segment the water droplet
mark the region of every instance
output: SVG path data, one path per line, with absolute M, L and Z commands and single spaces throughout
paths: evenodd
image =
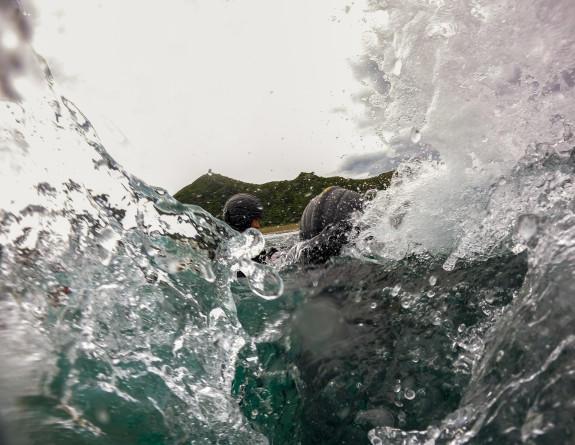
M 433 290 L 429 290 L 426 295 L 427 295 L 428 298 L 433 298 L 435 296 L 435 292 Z
M 435 286 L 437 282 L 437 277 L 433 275 L 429 278 L 429 283 L 431 286 Z
M 432 315 L 432 324 L 436 325 L 434 326 L 439 326 L 441 323 L 442 319 L 441 314 L 439 311 L 435 311 Z
M 373 302 L 374 303 L 371 303 L 370 307 L 371 309 L 375 309 L 377 307 L 377 303 Z
M 516 228 L 517 232 L 527 241 L 528 241 L 537 233 L 538 229 L 538 219 L 536 215 L 530 214 L 526 214 L 519 217 L 517 221 Z
M 398 383 L 393 387 L 393 391 L 396 393 L 399 393 L 401 390 L 401 385 L 402 384 Z
M 391 73 L 396 76 L 400 76 L 402 68 L 402 63 L 401 59 L 396 59 L 396 60 L 392 69 Z
M 401 304 L 402 308 L 407 309 L 410 307 L 411 303 L 411 299 L 409 297 L 405 297 L 401 299 Z
M 3 36 L 1 42 L 5 49 L 10 51 L 15 49 L 19 46 L 20 42 L 19 38 L 15 33 L 10 30 L 6 30 L 5 32 L 4 30 Z
M 494 301 L 494 296 L 492 292 L 488 292 L 485 296 L 485 300 L 487 303 L 492 304 Z
M 496 362 L 499 362 L 503 357 L 505 353 L 503 350 L 499 350 L 496 357 Z
M 393 296 L 397 296 L 399 293 L 401 289 L 401 284 L 396 284 L 394 288 L 392 289 L 391 294 Z
M 427 429 L 427 437 L 432 440 L 439 438 L 441 432 L 440 429 L 432 426 L 429 426 Z
M 98 421 L 103 424 L 106 424 L 110 422 L 110 415 L 107 409 L 101 409 L 97 411 L 96 416 Z
M 488 140 L 487 136 L 483 135 L 485 136 L 482 136 L 481 141 L 484 143 L 486 143 Z
M 414 143 L 418 143 L 421 139 L 421 134 L 419 130 L 417 128 L 413 127 L 411 131 L 410 137 L 412 142 Z
M 398 419 L 401 421 L 405 421 L 406 417 L 406 413 L 402 411 L 401 410 L 398 414 Z
M 458 327 L 458 331 L 459 333 L 463 333 L 465 331 L 466 327 L 466 325 L 464 324 L 460 324 Z
M 404 391 L 404 395 L 407 400 L 412 400 L 414 399 L 416 395 L 414 391 L 410 388 L 409 388 Z

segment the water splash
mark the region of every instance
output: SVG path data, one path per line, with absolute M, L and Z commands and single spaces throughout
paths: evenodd
M 151 187 L 125 171 L 106 152 L 89 120 L 67 99 L 58 95 L 44 62 L 23 43 L 17 50 L 40 67 L 23 73 L 34 77 L 38 71 L 44 73 L 43 81 L 17 95 L 5 93 L 5 101 L 1 102 L 1 185 L 6 192 L 0 201 L 0 254 L 2 335 L 2 428 L 8 440 L 25 443 L 39 439 L 55 444 L 66 441 L 104 443 L 120 434 L 129 442 L 144 441 L 214 443 L 220 439 L 241 443 L 267 443 L 267 439 L 251 428 L 230 394 L 237 354 L 249 339 L 239 323 L 229 285 L 237 268 L 245 269 L 261 295 L 271 299 L 281 294 L 282 280 L 268 268 L 250 264 L 249 255 L 262 246 L 261 236 L 254 244 L 253 236 L 239 234 L 200 208 L 180 204 L 160 188 Z
M 165 192 L 128 174 L 104 151 L 90 123 L 74 105 L 56 93 L 47 69 L 24 45 L 16 45 L 19 60 L 36 64 L 28 82 L 15 83 L 19 64 L 3 65 L 3 87 L 0 178 L 2 189 L 0 221 L 0 336 L 2 429 L 13 442 L 108 443 L 116 438 L 153 443 L 267 443 L 263 433 L 279 444 L 304 436 L 340 444 L 343 436 L 374 443 L 563 442 L 571 437 L 574 414 L 570 397 L 573 380 L 573 282 L 574 256 L 573 173 L 573 5 L 538 1 L 524 9 L 518 2 L 473 2 L 370 2 L 372 30 L 366 37 L 365 80 L 367 121 L 393 151 L 419 142 L 419 137 L 441 153 L 441 160 L 422 157 L 400 167 L 390 189 L 374 197 L 358 227 L 360 234 L 347 252 L 361 259 L 337 258 L 323 267 L 305 269 L 287 263 L 283 299 L 272 299 L 282 292 L 283 280 L 269 269 L 248 261 L 264 241 L 256 232 L 237 233 L 198 207 L 180 205 Z M 241 270 L 249 279 L 233 281 Z
M 361 235 L 360 251 L 399 259 L 412 252 L 427 251 L 453 254 L 445 267 L 453 267 L 458 258 L 476 255 L 479 244 L 491 246 L 512 230 L 509 220 L 518 216 L 513 209 L 530 200 L 527 189 L 507 203 L 508 215 L 502 219 L 493 216 L 507 206 L 503 202 L 491 203 L 498 183 L 516 178 L 515 167 L 538 146 L 542 144 L 559 153 L 568 153 L 570 149 L 569 134 L 574 109 L 572 73 L 575 63 L 570 47 L 574 43 L 571 29 L 575 12 L 571 2 L 536 2 L 527 10 L 518 2 L 405 2 L 394 4 L 368 1 L 368 21 L 371 30 L 366 34 L 364 64 L 355 69 L 360 73 L 368 69 L 370 76 L 388 80 L 386 91 L 373 87 L 362 92 L 365 114 L 359 117 L 362 123 L 380 134 L 386 152 L 391 156 L 401 156 L 402 143 L 411 148 L 423 136 L 427 144 L 440 153 L 441 162 L 419 159 L 400 167 L 391 187 L 378 196 L 361 223 L 370 228 Z M 490 225 L 495 239 L 475 238 L 471 234 Z M 402 61 L 400 73 L 396 68 L 398 61 Z

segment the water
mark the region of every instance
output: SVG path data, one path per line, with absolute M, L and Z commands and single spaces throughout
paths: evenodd
M 365 129 L 379 134 L 389 156 L 402 157 L 402 148 L 440 154 L 402 163 L 390 188 L 374 196 L 341 257 L 315 267 L 299 264 L 294 234 L 266 238 L 267 244 L 284 248 L 269 268 L 249 261 L 265 241 L 255 230 L 239 235 L 198 207 L 180 205 L 164 191 L 132 176 L 105 151 L 88 119 L 68 100 L 60 96 L 46 66 L 25 44 L 29 31 L 25 21 L 13 19 L 11 2 L 1 2 L 1 128 L 0 329 L 1 338 L 0 421 L 2 444 L 219 443 L 241 444 L 344 443 L 400 444 L 481 443 L 569 443 L 575 431 L 575 354 L 574 305 L 575 235 L 573 122 L 575 65 L 573 53 L 575 6 L 570 1 L 504 2 L 368 2 L 364 55 L 354 62 L 363 84 L 356 97 L 366 106 L 357 118 Z M 238 269 L 249 278 L 235 279 Z

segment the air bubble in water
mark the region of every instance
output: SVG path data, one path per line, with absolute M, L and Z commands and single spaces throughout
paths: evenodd
M 410 388 L 409 388 L 404 391 L 404 397 L 408 400 L 412 400 L 414 399 L 416 395 L 414 391 Z
M 381 439 L 380 438 L 376 436 L 376 434 L 375 430 L 370 430 L 368 434 L 368 438 L 372 444 L 373 445 L 382 445 L 383 443 Z
M 429 290 L 426 295 L 427 295 L 428 298 L 433 298 L 435 296 L 435 292 L 433 290 Z
M 412 142 L 414 143 L 418 143 L 421 139 L 421 134 L 419 130 L 417 128 L 413 127 L 411 131 L 410 137 Z
M 442 320 L 442 317 L 440 312 L 439 311 L 435 311 L 432 316 L 432 324 L 436 326 L 440 325 Z

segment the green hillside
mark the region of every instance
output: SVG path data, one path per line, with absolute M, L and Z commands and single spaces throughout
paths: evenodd
M 198 205 L 218 218 L 222 218 L 222 209 L 228 198 L 237 193 L 250 193 L 259 198 L 264 208 L 264 218 L 260 221 L 261 227 L 281 225 L 299 222 L 302 213 L 309 201 L 329 186 L 339 186 L 360 192 L 364 192 L 370 189 L 384 189 L 389 185 L 393 172 L 388 172 L 372 178 L 359 180 L 340 177 L 330 177 L 326 178 L 317 176 L 313 173 L 302 173 L 293 180 L 275 181 L 262 184 L 251 184 L 232 179 L 218 174 L 204 175 L 176 193 L 174 197 L 182 203 Z

